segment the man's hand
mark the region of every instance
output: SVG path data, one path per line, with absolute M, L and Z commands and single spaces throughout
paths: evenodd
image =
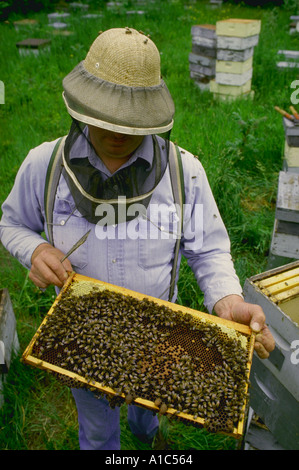
M 52 284 L 61 288 L 68 277 L 67 271 L 72 272 L 72 266 L 68 259 L 61 263 L 64 253 L 47 243 L 43 243 L 37 247 L 33 253 L 31 259 L 31 269 L 28 277 L 33 281 L 36 286 L 40 288 L 45 288 Z
M 265 323 L 265 316 L 262 308 L 258 305 L 245 302 L 239 295 L 230 295 L 225 297 L 216 303 L 214 307 L 214 311 L 219 317 L 247 325 L 256 333 L 255 344 L 255 350 L 261 359 L 266 359 L 275 346 L 275 342 L 268 328 Z

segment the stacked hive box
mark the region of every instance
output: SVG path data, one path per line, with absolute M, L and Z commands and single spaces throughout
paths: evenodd
M 48 52 L 49 53 L 51 40 L 47 39 L 31 38 L 18 42 L 16 45 L 18 49 L 20 55 L 24 56 L 30 54 L 34 54 L 35 56 L 39 55 L 41 51 Z
M 64 22 L 69 19 L 70 15 L 69 13 L 50 13 L 49 15 L 48 13 L 49 26 L 52 27 L 57 30 L 65 29 L 67 27 L 67 23 Z
M 284 165 L 283 171 L 279 172 L 278 186 L 275 219 L 271 243 L 269 261 L 268 263 L 269 267 L 275 267 L 275 265 L 280 264 L 288 259 L 299 259 L 299 163 L 299 126 L 283 116 L 283 123 L 285 132 Z
M 38 25 L 38 21 L 33 19 L 23 19 L 13 22 L 14 26 L 17 31 L 21 31 L 26 29 L 30 29 Z
M 294 259 L 299 259 L 299 182 L 299 174 L 297 173 L 281 171 L 279 174 L 278 189 L 276 206 L 275 219 L 270 251 L 272 256 L 271 263 L 279 261 L 279 257 Z
M 16 320 L 11 300 L 8 289 L 0 289 L 0 409 L 4 403 L 3 387 L 6 381 L 7 374 L 15 354 L 17 354 L 19 349 L 19 342 L 16 327 Z
M 294 173 L 299 173 L 299 125 L 295 124 L 283 116 L 283 122 L 285 133 L 284 161 L 284 168 L 286 171 L 290 171 Z
M 210 0 L 210 2 L 209 6 L 212 8 L 216 8 L 221 7 L 223 2 L 221 1 L 223 0 Z
M 289 145 L 287 140 L 285 140 L 284 153 L 284 167 L 286 171 L 290 171 L 295 173 L 299 173 L 299 146 L 291 146 Z
M 215 76 L 216 48 L 216 29 L 215 25 L 206 24 L 202 25 L 198 25 L 192 26 L 191 32 L 192 38 L 192 50 L 189 56 L 189 60 L 190 76 L 201 89 L 209 89 L 209 83 Z
M 89 6 L 89 5 L 84 4 L 76 2 L 73 2 L 69 4 L 70 7 L 75 10 L 82 10 L 80 11 L 86 10 L 84 11 L 88 10 Z
M 292 22 L 290 26 L 290 34 L 299 32 L 299 16 L 297 15 L 290 17 L 291 22 Z
M 242 96 L 252 95 L 251 87 L 253 56 L 254 48 L 258 43 L 261 24 L 260 20 L 230 19 L 216 22 L 217 54 L 217 58 L 215 68 L 215 79 L 210 82 L 210 91 L 213 92 L 215 98 L 228 99 L 233 99 Z
M 279 50 L 277 54 L 283 58 L 283 60 L 277 62 L 277 68 L 281 70 L 299 68 L 299 61 L 298 63 L 299 55 L 299 51 L 294 50 Z
M 253 359 L 253 364 L 250 379 L 250 405 L 266 425 L 281 447 L 290 450 L 299 450 L 299 376 L 298 372 L 299 362 L 299 261 L 292 263 L 261 273 L 246 280 L 243 291 L 245 300 L 250 303 L 259 304 L 262 308 L 266 317 L 266 322 L 275 340 L 275 348 L 266 359 L 260 359 L 257 355 Z M 258 449 L 262 449 L 262 439 L 259 435 Z M 272 440 L 272 447 L 266 450 L 278 448 Z M 247 441 L 252 442 L 252 434 Z M 272 437 L 268 435 L 268 440 Z

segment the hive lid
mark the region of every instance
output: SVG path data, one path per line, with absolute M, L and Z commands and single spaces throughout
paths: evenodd
M 30 48 L 37 49 L 41 47 L 45 47 L 46 45 L 50 44 L 51 40 L 49 39 L 29 38 L 16 43 L 18 44 L 15 45 L 19 48 Z
M 257 35 L 259 35 L 261 28 L 261 21 L 257 20 L 233 18 L 233 19 L 220 20 L 216 24 L 216 34 L 220 36 L 243 37 L 247 37 Z

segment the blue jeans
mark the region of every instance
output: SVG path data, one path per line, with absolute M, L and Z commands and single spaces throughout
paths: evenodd
M 98 398 L 91 392 L 87 390 L 78 388 L 79 389 L 72 389 L 72 393 L 76 403 L 78 413 L 79 431 L 79 442 L 81 450 L 120 450 L 120 407 L 110 408 L 108 401 L 103 398 Z M 152 439 L 157 432 L 159 425 L 158 418 L 153 412 L 134 405 L 128 405 L 128 421 L 131 431 L 138 437 Z

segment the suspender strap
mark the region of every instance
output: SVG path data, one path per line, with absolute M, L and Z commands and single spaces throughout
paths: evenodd
M 53 211 L 55 199 L 56 192 L 62 169 L 62 163 L 61 165 L 62 155 L 62 151 L 66 137 L 66 136 L 59 138 L 56 144 L 53 151 L 48 167 L 46 178 L 44 196 L 45 214 L 47 226 L 48 236 L 49 242 L 53 245 Z
M 171 278 L 169 294 L 169 301 L 171 301 L 173 297 L 175 287 L 175 283 L 177 275 L 177 268 L 183 225 L 183 210 L 185 201 L 184 182 L 183 170 L 180 151 L 178 147 L 170 141 L 169 163 L 170 175 L 174 199 L 175 204 L 179 207 L 179 217 L 177 234 Z M 44 195 L 45 213 L 49 242 L 53 245 L 53 211 L 56 193 L 62 169 L 62 152 L 66 136 L 59 138 L 56 144 L 51 157 L 48 168 L 46 178 Z
M 169 294 L 169 301 L 171 301 L 174 293 L 176 277 L 177 277 L 177 268 L 181 238 L 183 227 L 183 211 L 185 199 L 184 182 L 183 170 L 180 151 L 177 145 L 170 142 L 169 163 L 170 174 L 171 180 L 174 199 L 175 204 L 179 206 L 180 211 L 179 216 L 177 236 L 175 247 L 173 265 L 172 270 L 170 287 Z

